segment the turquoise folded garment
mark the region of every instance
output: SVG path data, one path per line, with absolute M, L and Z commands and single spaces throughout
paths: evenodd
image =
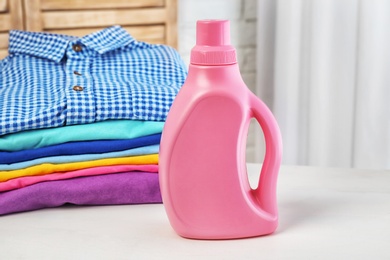
M 63 143 L 77 141 L 102 140 L 125 139 L 135 138 L 137 137 L 161 133 L 165 122 L 125 120 L 109 120 L 107 121 L 81 125 L 75 125 L 60 127 L 26 131 L 5 135 L 0 137 L 0 150 L 5 151 L 18 151 L 26 149 L 32 149 Z

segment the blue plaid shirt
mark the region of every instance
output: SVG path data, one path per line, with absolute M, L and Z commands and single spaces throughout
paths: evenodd
M 62 35 L 11 30 L 9 42 L 9 56 L 0 61 L 0 135 L 32 129 L 55 127 L 66 125 L 84 124 L 111 119 L 126 119 L 156 121 L 164 121 L 172 102 L 185 79 L 187 72 L 185 65 L 177 52 L 172 48 L 162 45 L 154 45 L 137 41 L 120 26 L 113 26 L 80 38 Z

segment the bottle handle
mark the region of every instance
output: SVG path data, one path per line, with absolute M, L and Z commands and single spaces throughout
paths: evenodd
M 258 97 L 251 93 L 250 98 L 250 103 L 251 111 L 249 121 L 252 117 L 256 119 L 263 131 L 265 140 L 265 155 L 257 188 L 252 191 L 254 195 L 260 204 L 261 208 L 273 216 L 277 216 L 276 184 L 282 156 L 282 140 L 279 128 L 275 118 L 269 109 Z

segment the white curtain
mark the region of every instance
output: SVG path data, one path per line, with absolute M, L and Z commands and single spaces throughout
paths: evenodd
M 390 1 L 381 0 L 258 0 L 257 61 L 257 93 L 272 109 L 281 128 L 284 146 L 283 163 L 294 164 L 336 167 L 378 168 L 390 168 Z M 260 139 L 256 145 L 261 146 Z

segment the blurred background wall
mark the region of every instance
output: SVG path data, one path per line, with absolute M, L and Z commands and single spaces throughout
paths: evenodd
M 282 131 L 284 146 L 284 163 L 321 166 L 390 169 L 390 72 L 390 0 L 258 0 L 257 52 L 258 76 L 257 86 L 258 94 L 264 98 L 274 112 Z

